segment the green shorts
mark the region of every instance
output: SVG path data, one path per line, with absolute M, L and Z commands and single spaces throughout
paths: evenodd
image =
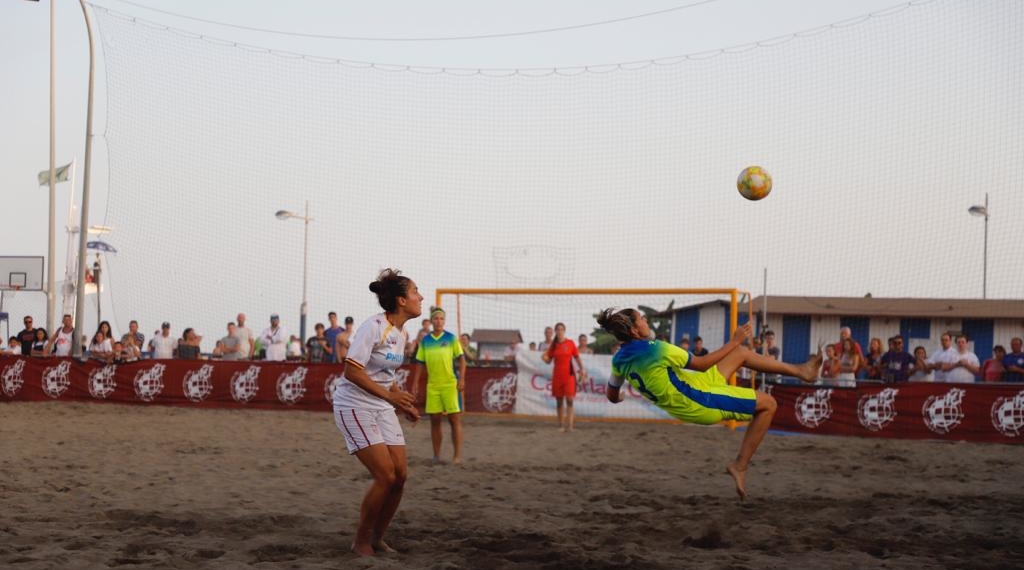
M 727 420 L 748 421 L 752 419 L 756 406 L 757 392 L 752 389 L 729 385 L 726 378 L 714 366 L 703 372 L 685 370 L 679 375 L 669 368 L 669 379 L 671 386 L 667 395 L 667 402 L 657 404 L 673 417 L 689 423 L 708 425 L 714 424 Z
M 457 388 L 457 384 L 452 384 L 448 386 L 440 388 L 433 388 L 428 384 L 426 391 L 425 413 L 430 414 L 453 414 L 462 412 L 461 396 Z

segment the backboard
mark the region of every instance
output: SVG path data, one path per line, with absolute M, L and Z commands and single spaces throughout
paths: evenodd
M 44 256 L 0 256 L 0 290 L 42 291 L 44 283 Z

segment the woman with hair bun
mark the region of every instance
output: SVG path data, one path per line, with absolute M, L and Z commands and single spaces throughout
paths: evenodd
M 746 499 L 745 478 L 749 463 L 768 430 L 777 407 L 775 399 L 767 393 L 727 384 L 726 379 L 742 367 L 761 372 L 794 376 L 808 383 L 815 380 L 822 362 L 821 349 L 803 365 L 788 364 L 755 352 L 743 346 L 744 341 L 753 336 L 750 323 L 740 326 L 726 345 L 704 356 L 696 356 L 670 343 L 655 340 L 644 313 L 634 309 L 606 309 L 597 318 L 598 324 L 624 344 L 613 356 L 611 373 L 606 394 L 611 403 L 620 403 L 624 397 L 621 388 L 627 379 L 636 391 L 675 418 L 686 422 L 707 425 L 727 420 L 749 421 L 738 455 L 725 469 L 733 479 L 740 499 Z
M 344 361 L 343 380 L 337 384 L 333 397 L 334 417 L 338 428 L 344 436 L 349 453 L 356 456 L 372 475 L 373 481 L 362 502 L 352 551 L 361 556 L 372 556 L 377 552 L 394 552 L 384 540 L 384 535 L 400 503 L 407 475 L 407 460 L 404 435 L 396 413 L 396 407 L 411 421 L 418 421 L 419 415 L 413 403 L 413 394 L 399 389 L 395 372 L 403 363 L 404 351 L 408 338 L 404 330 L 405 323 L 421 314 L 422 298 L 415 283 L 397 270 L 384 269 L 370 286 L 384 312 L 365 320 L 356 330 Z

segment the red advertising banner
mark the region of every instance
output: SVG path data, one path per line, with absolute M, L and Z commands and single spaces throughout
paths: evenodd
M 341 379 L 342 367 L 334 364 L 280 363 L 195 360 L 145 360 L 124 364 L 105 364 L 93 361 L 83 362 L 67 358 L 1 357 L 0 362 L 0 401 L 89 401 L 190 406 L 212 408 L 246 408 L 330 411 L 333 386 Z M 511 412 L 515 396 L 515 368 L 471 368 L 467 369 L 464 409 L 471 412 Z M 408 366 L 399 370 L 399 384 L 404 388 L 409 372 Z
M 770 391 L 779 404 L 772 428 L 798 432 L 867 437 L 977 441 L 1004 443 L 1024 443 L 1024 385 L 1004 384 L 958 384 L 905 383 L 901 384 L 862 384 L 854 388 L 834 388 L 810 386 L 773 386 Z
M 333 386 L 341 379 L 342 366 L 327 364 L 165 360 L 144 360 L 132 363 L 113 365 L 62 358 L 0 357 L 0 401 L 87 401 L 188 406 L 212 408 L 246 408 L 330 411 Z M 862 384 L 854 388 L 777 385 L 769 390 L 779 403 L 772 428 L 797 432 L 869 437 L 958 440 L 1024 444 L 1024 384 L 953 384 L 909 383 L 896 385 Z M 463 407 L 469 412 L 511 413 L 515 410 L 518 375 L 515 367 L 468 367 Z M 397 379 L 403 388 L 408 380 L 409 367 L 401 368 Z

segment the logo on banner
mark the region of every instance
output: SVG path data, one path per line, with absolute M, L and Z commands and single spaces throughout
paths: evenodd
M 931 395 L 925 401 L 922 408 L 922 414 L 925 425 L 932 431 L 939 434 L 947 434 L 960 424 L 964 417 L 961 404 L 965 391 L 958 388 L 954 388 L 943 395 Z
M 991 411 L 992 422 L 995 428 L 1007 437 L 1016 437 L 1024 434 L 1024 390 L 1012 397 L 1000 397 L 995 400 L 992 406 Z
M 333 403 L 333 395 L 336 387 L 344 379 L 343 374 L 335 374 L 329 376 L 326 380 L 324 386 L 324 398 L 329 403 Z
M 52 398 L 57 399 L 70 387 L 70 381 L 69 374 L 71 362 L 66 360 L 54 367 L 49 367 L 44 370 L 42 377 L 42 388 L 45 393 Z
M 894 403 L 899 390 L 892 388 L 886 388 L 876 394 L 862 396 L 858 403 L 858 415 L 860 423 L 870 431 L 879 431 L 893 421 L 897 415 Z
M 280 402 L 291 405 L 301 400 L 306 391 L 305 384 L 305 378 L 308 371 L 306 367 L 297 367 L 293 372 L 280 375 L 277 381 L 277 395 Z
M 25 362 L 24 360 L 18 360 L 12 364 L 5 367 L 1 376 L 3 392 L 9 397 L 13 398 L 20 390 L 24 384 L 23 373 Z
M 833 412 L 830 401 L 833 393 L 833 389 L 818 389 L 813 392 L 804 393 L 797 397 L 795 404 L 795 416 L 798 422 L 802 425 L 809 428 L 816 428 L 830 418 Z
M 136 395 L 141 400 L 147 402 L 153 401 L 162 391 L 164 387 L 163 380 L 163 375 L 166 368 L 165 364 L 156 364 L 149 368 L 138 372 L 135 377 L 133 383 Z
M 210 379 L 214 370 L 213 365 L 207 364 L 202 366 L 199 370 L 187 372 L 184 376 L 182 388 L 183 392 L 187 399 L 193 402 L 200 402 L 204 400 L 212 393 L 213 387 L 212 383 Z
M 259 366 L 251 366 L 244 372 L 238 371 L 233 374 L 230 383 L 230 392 L 233 399 L 240 403 L 246 403 L 252 400 L 257 395 L 259 388 L 258 380 L 261 370 Z
M 116 365 L 110 364 L 93 371 L 89 376 L 88 383 L 88 389 L 91 396 L 96 399 L 105 399 L 111 395 L 116 389 Z
M 485 409 L 491 412 L 509 412 L 513 409 L 516 397 L 517 373 L 510 372 L 501 378 L 492 378 L 487 381 L 482 389 L 482 402 Z

